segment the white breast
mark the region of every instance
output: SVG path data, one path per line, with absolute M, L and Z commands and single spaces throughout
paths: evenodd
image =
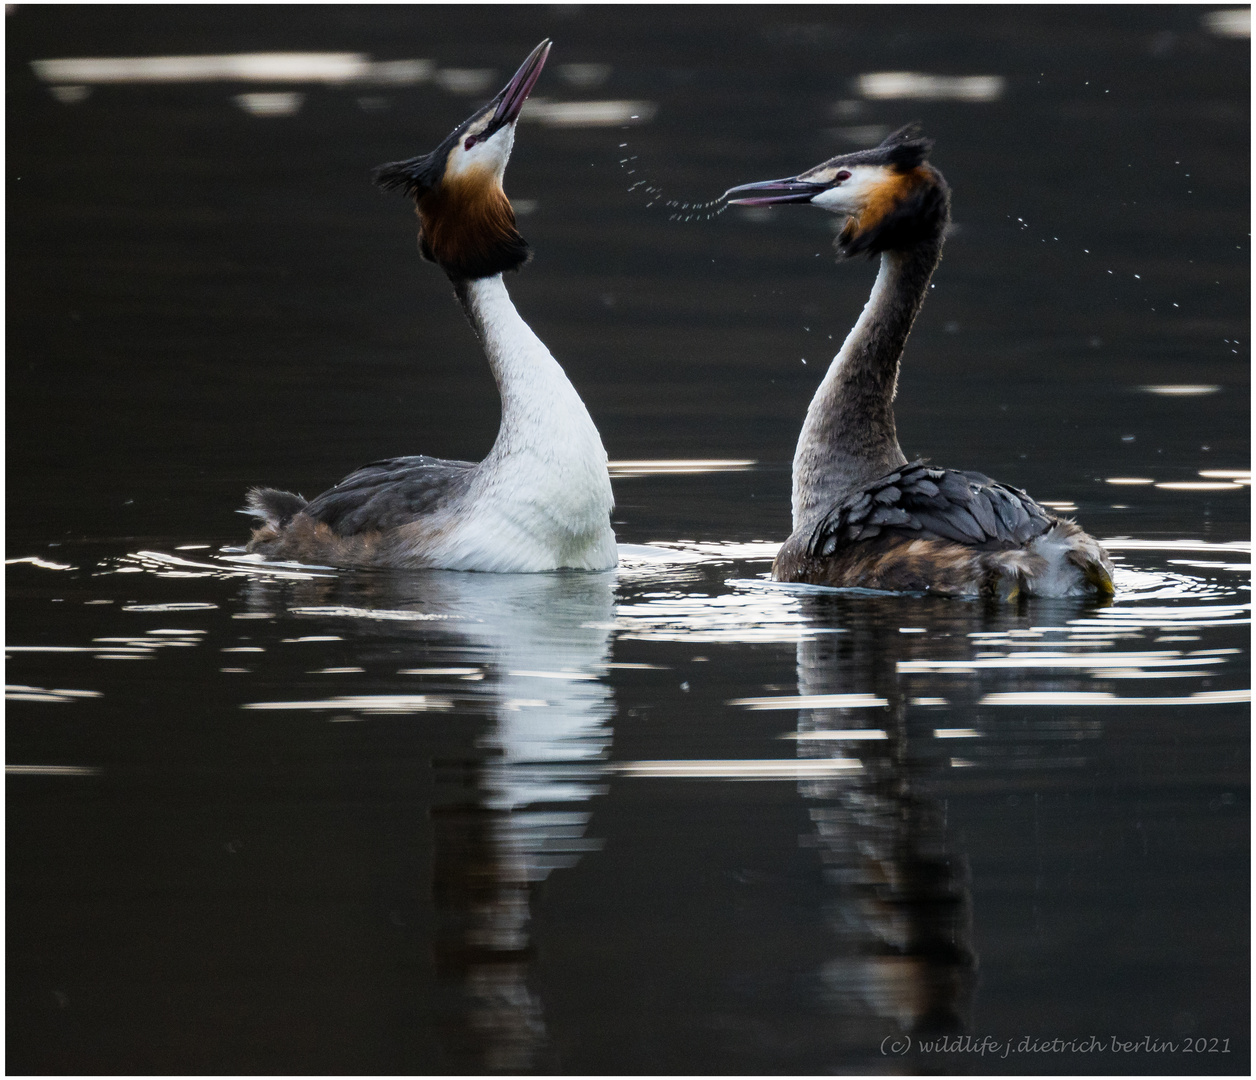
M 429 564 L 444 568 L 506 572 L 533 572 L 563 568 L 608 569 L 617 565 L 617 554 L 609 517 L 613 502 L 605 449 L 585 406 L 559 364 L 514 309 L 500 276 L 471 282 L 467 287 L 467 306 L 480 334 L 502 396 L 502 421 L 494 447 L 476 469 L 468 495 L 454 507 L 428 552 Z

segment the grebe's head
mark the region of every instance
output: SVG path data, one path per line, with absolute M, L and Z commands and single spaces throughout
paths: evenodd
M 484 278 L 520 267 L 529 258 L 529 247 L 516 228 L 514 212 L 502 188 L 502 179 L 513 146 L 515 127 L 524 103 L 539 76 L 552 45 L 548 39 L 537 46 L 499 95 L 456 128 L 432 153 L 380 166 L 374 173 L 375 182 L 385 189 L 403 191 L 415 199 L 420 225 L 419 241 L 422 255 L 441 266 L 452 279 Z
M 846 220 L 835 244 L 841 254 L 849 256 L 907 249 L 940 237 L 949 217 L 949 190 L 940 173 L 925 161 L 933 141 L 919 136 L 918 125 L 911 124 L 890 135 L 878 147 L 836 157 L 794 177 L 741 185 L 724 193 L 730 203 L 757 206 L 806 202 L 843 216 Z

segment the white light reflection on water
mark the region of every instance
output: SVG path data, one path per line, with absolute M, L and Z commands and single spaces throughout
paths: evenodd
M 251 115 L 266 117 L 285 117 L 295 115 L 300 109 L 305 99 L 305 95 L 298 92 L 253 92 L 234 96 L 234 100 L 241 109 Z
M 1222 674 L 1233 679 L 1233 649 L 1130 648 L 1170 630 L 1247 625 L 1251 605 L 1234 601 L 1247 589 L 1248 563 L 1230 560 L 1251 552 L 1248 541 L 1215 544 L 1191 540 L 1146 540 L 1118 538 L 1105 542 L 1117 561 L 1117 602 L 1107 607 L 1075 604 L 1060 610 L 1061 623 L 968 632 L 975 652 L 956 656 L 954 644 L 941 656 L 920 656 L 919 647 L 931 652 L 929 636 L 899 635 L 899 641 L 919 643 L 911 654 L 893 664 L 897 678 L 912 680 L 912 705 L 948 706 L 949 698 L 930 696 L 920 681 L 961 676 L 980 681 L 976 696 L 948 707 L 1028 702 L 1046 679 L 1044 703 L 1215 703 L 1240 700 L 1234 690 L 1212 690 L 1209 680 Z M 775 552 L 775 544 L 737 545 L 678 543 L 633 550 L 620 577 L 640 587 L 616 609 L 619 639 L 662 642 L 797 643 L 850 631 L 842 618 L 834 624 L 817 621 L 807 599 L 840 594 L 856 604 L 861 594 L 891 599 L 890 594 L 784 585 L 759 578 L 724 580 L 720 586 L 695 571 L 738 557 L 768 560 Z M 848 710 L 887 706 L 884 694 L 847 693 L 822 695 L 780 695 L 731 699 L 729 706 L 760 710 Z M 1063 681 L 1183 679 L 1204 681 L 1205 690 L 1175 696 L 1129 696 L 1059 685 Z M 940 616 L 961 615 L 968 609 L 955 601 L 934 601 L 931 606 Z M 1201 554 L 1203 559 L 1171 559 L 1156 569 L 1154 562 L 1165 553 Z M 1059 602 L 1030 600 L 1030 607 L 1045 615 Z M 1004 680 L 1005 690 L 983 684 L 990 677 Z M 1000 698 L 999 693 L 1030 694 L 1029 698 Z M 1134 554 L 1141 551 L 1155 553 L 1149 561 Z M 670 575 L 657 573 L 675 559 Z M 841 609 L 857 616 L 858 607 Z
M 618 544 L 619 563 L 616 573 L 622 591 L 654 582 L 665 583 L 671 586 L 705 580 L 708 567 L 731 566 L 738 561 L 758 561 L 770 563 L 780 545 L 774 542 L 730 543 L 683 541 L 656 541 L 645 545 Z
M 979 701 L 979 705 L 1008 706 L 1069 706 L 1073 705 L 1094 706 L 1167 706 L 1242 703 L 1251 701 L 1251 691 L 1247 689 L 1231 691 L 1204 691 L 1182 696 L 1148 697 L 1126 697 L 1104 692 L 1039 691 L 1035 692 L 1008 692 L 987 694 Z
M 1103 656 L 1088 655 L 1078 656 L 1065 653 L 1045 654 L 1015 654 L 984 659 L 960 660 L 921 660 L 899 661 L 896 668 L 900 673 L 939 672 L 967 672 L 988 669 L 1018 669 L 1041 668 L 1104 670 L 1116 668 L 1131 668 L 1196 666 L 1224 663 L 1220 658 L 1184 657 L 1177 653 L 1114 653 Z
M 734 780 L 759 780 L 794 781 L 835 776 L 859 770 L 862 766 L 858 760 L 845 758 L 826 758 L 807 760 L 783 759 L 671 760 L 619 762 L 610 766 L 611 771 L 635 777 Z
M 677 590 L 664 593 L 645 594 L 637 601 L 618 605 L 614 625 L 621 640 L 705 643 L 793 643 L 803 637 L 846 633 L 842 628 L 817 626 L 801 609 L 798 598 L 787 593 L 768 591 L 750 593 L 738 592 L 711 595 Z
M 1117 604 L 1083 613 L 1056 626 L 1047 625 L 996 632 L 972 631 L 974 645 L 987 651 L 968 656 L 912 657 L 897 665 L 901 676 L 948 675 L 1004 671 L 1028 678 L 1034 672 L 1075 672 L 1081 678 L 1202 678 L 1225 663 L 1215 649 L 1189 654 L 1173 649 L 1120 651 L 1117 643 L 1164 631 L 1244 624 L 1250 619 L 1250 605 L 1237 603 L 1231 575 L 1248 569 L 1234 557 L 1250 554 L 1249 541 L 1212 544 L 1203 541 L 1114 538 L 1103 541 L 1117 559 Z M 818 587 L 781 585 L 758 578 L 711 580 L 711 570 L 769 563 L 779 546 L 774 542 L 735 543 L 676 541 L 621 546 L 621 566 L 617 573 L 619 598 L 612 620 L 591 622 L 588 627 L 625 640 L 696 643 L 787 643 L 848 632 L 844 625 L 820 624 L 803 604 L 807 597 L 835 592 Z M 208 577 L 304 582 L 337 578 L 337 571 L 288 564 L 280 566 L 226 551 L 199 559 L 146 550 L 101 564 L 105 573 L 139 569 L 160 577 Z M 421 624 L 475 618 L 457 606 L 433 610 L 425 603 L 412 608 L 307 603 L 289 605 L 288 613 L 299 617 Z M 131 636 L 94 639 L 91 645 L 13 646 L 9 651 L 77 651 L 108 659 L 147 658 L 161 642 Z M 120 609 L 131 613 L 214 610 L 213 603 L 174 600 L 158 604 L 127 604 Z M 1140 551 L 1204 556 L 1168 560 L 1169 570 L 1127 565 L 1130 554 Z M 805 708 L 796 697 L 735 698 L 736 706 L 753 709 Z M 743 461 L 658 462 L 673 467 L 743 466 Z M 549 678 L 599 680 L 604 674 L 564 671 L 550 670 Z M 883 702 L 884 696 L 864 694 L 833 703 L 832 707 L 856 708 L 856 701 Z M 543 676 L 541 669 L 514 668 L 513 679 Z M 193 633 L 173 633 L 182 646 L 198 643 Z M 943 703 L 926 691 L 915 700 Z M 310 640 L 329 640 L 339 635 L 314 634 Z M 267 619 L 272 612 L 236 613 Z M 625 462 L 626 467 L 646 467 L 657 463 Z M 924 631 L 924 626 L 908 626 L 900 631 Z M 939 601 L 938 612 L 956 610 Z M 482 676 L 480 669 L 468 669 L 471 677 Z
M 18 764 L 5 764 L 5 775 L 20 776 L 75 777 L 95 776 L 101 773 L 100 768 L 87 766 L 47 765 Z
M 76 569 L 72 565 L 57 563 L 34 556 L 16 558 L 9 558 L 5 559 L 5 565 L 28 564 L 41 569 L 54 570 L 67 570 Z
M 1232 540 L 1225 544 L 1211 544 L 1204 540 L 1134 540 L 1127 536 L 1112 536 L 1099 542 L 1110 551 L 1208 551 L 1208 553 L 1244 553 L 1250 555 L 1252 549 L 1251 540 Z
M 748 471 L 759 463 L 754 459 L 653 459 L 649 460 L 625 460 L 608 462 L 608 469 L 611 476 L 617 478 L 632 476 L 686 474 L 696 474 L 712 472 L 733 472 Z
M 50 702 L 71 702 L 83 699 L 99 698 L 103 696 L 102 691 L 77 689 L 47 689 L 40 687 L 16 684 L 5 686 L 5 700 L 16 700 Z
M 408 85 L 430 80 L 436 67 L 430 60 L 404 60 L 373 63 L 365 53 L 270 52 L 203 55 L 62 58 L 31 61 L 32 69 L 41 81 L 57 84 L 179 83 L 224 81 L 338 84 L 357 83 Z
M 91 86 L 59 84 L 50 86 L 49 90 L 52 97 L 61 104 L 70 105 L 81 104 L 89 98 L 93 90 Z
M 1214 543 L 1191 539 L 1163 540 L 1136 539 L 1127 537 L 1103 538 L 1101 542 L 1107 550 L 1182 551 L 1230 552 L 1245 552 L 1250 554 L 1252 547 L 1251 541 L 1233 541 L 1221 543 Z
M 858 741 L 879 741 L 888 739 L 888 735 L 884 730 L 867 728 L 801 731 L 786 732 L 778 737 L 783 740 Z M 821 702 L 830 697 L 838 697 L 842 695 L 813 695 L 811 700 Z
M 468 96 L 486 94 L 494 83 L 496 74 L 495 69 L 485 68 L 451 68 L 442 69 L 436 73 L 435 79 L 442 88 L 451 93 Z
M 1117 560 L 1118 601 L 1056 624 L 969 633 L 977 654 L 913 657 L 895 664 L 899 677 L 971 675 L 1002 672 L 1019 679 L 1050 673 L 1050 678 L 1121 679 L 1204 678 L 1226 665 L 1225 650 L 1121 649 L 1117 644 L 1164 631 L 1247 624 L 1251 605 L 1237 602 L 1232 574 L 1248 572 L 1248 564 L 1234 559 L 1250 554 L 1250 543 L 1115 538 L 1103 541 Z M 820 624 L 804 603 L 808 597 L 837 592 L 817 587 L 781 585 L 758 578 L 711 580 L 712 569 L 768 563 L 779 548 L 775 542 L 736 543 L 676 541 L 621 546 L 621 565 L 616 575 L 620 597 L 611 620 L 589 622 L 588 629 L 632 641 L 738 644 L 787 643 L 848 632 L 847 626 Z M 337 572 L 288 564 L 283 567 L 228 553 L 198 559 L 145 550 L 112 562 L 113 573 L 135 568 L 162 577 L 205 577 L 295 581 L 335 578 Z M 289 616 L 402 623 L 459 622 L 476 616 L 456 605 L 430 609 L 309 603 L 289 605 Z M 10 647 L 10 651 L 88 651 L 101 659 L 145 658 L 160 644 L 198 644 L 193 633 L 174 632 L 165 642 L 134 636 L 94 639 L 91 645 Z M 783 695 L 732 699 L 731 706 L 754 710 L 885 707 L 885 696 L 867 693 L 824 696 L 823 701 Z M 416 707 L 398 697 L 391 706 L 359 695 L 315 703 L 279 703 L 269 707 L 382 710 Z M 509 668 L 511 680 L 601 681 L 608 671 L 520 668 Z M 1179 698 L 1094 697 L 1094 691 L 1053 688 L 1046 693 L 1091 695 L 1071 700 L 1117 702 L 1181 701 L 1198 703 L 1222 699 L 1184 695 Z M 198 601 L 172 601 L 160 604 L 126 604 L 121 610 L 140 613 L 209 610 L 216 606 Z M 628 468 L 743 467 L 743 461 L 622 462 Z M 1139 551 L 1204 556 L 1166 560 L 1171 570 L 1128 565 L 1126 560 Z M 503 694 L 502 710 L 516 713 L 533 695 Z M 1000 698 L 996 689 L 983 687 L 983 704 L 1025 699 Z M 912 701 L 943 704 L 949 699 L 918 693 Z M 481 668 L 457 669 L 461 678 L 484 678 Z M 357 665 L 339 665 L 318 670 L 346 674 Z M 314 634 L 308 640 L 331 640 L 339 635 Z M 1020 686 L 1010 693 L 1037 693 L 1036 688 Z M 925 627 L 909 626 L 899 631 L 925 631 Z M 943 600 L 938 612 L 953 611 Z
M 592 672 L 560 671 L 556 672 L 546 671 L 515 670 L 507 672 L 510 676 L 515 677 L 570 681 L 596 681 L 600 676 Z
M 1181 491 L 1239 491 L 1244 490 L 1244 485 L 1234 482 L 1208 481 L 1168 481 L 1155 483 L 1157 489 Z
M 573 102 L 560 102 L 539 98 L 531 98 L 524 106 L 520 119 L 552 127 L 618 127 L 628 124 L 642 124 L 650 122 L 657 112 L 657 103 L 644 100 L 608 100 Z
M 861 74 L 856 80 L 856 90 L 862 97 L 872 100 L 948 100 L 970 102 L 992 102 L 1002 97 L 1006 80 L 997 75 L 952 76 L 900 71 Z
M 1206 30 L 1219 37 L 1234 39 L 1245 39 L 1251 37 L 1251 7 L 1244 6 L 1218 9 L 1204 12 L 1200 20 Z
M 655 541 L 648 545 L 620 545 L 621 564 L 630 566 L 632 557 L 654 558 L 666 560 L 691 561 L 716 564 L 747 560 L 772 561 L 781 545 L 773 541 L 732 542 L 720 541 L 693 541 L 681 540 L 672 542 L 666 541 Z
M 350 618 L 398 622 L 421 622 L 457 619 L 457 615 L 446 613 L 433 613 L 409 610 L 374 609 L 368 608 L 330 605 L 331 606 L 308 606 L 292 607 L 288 609 L 289 614 L 301 616 Z
M 1143 391 L 1154 395 L 1175 397 L 1192 396 L 1206 396 L 1219 392 L 1222 388 L 1216 385 L 1166 384 L 1164 385 L 1147 385 L 1139 388 Z
M 138 613 L 152 613 L 185 612 L 217 609 L 219 605 L 210 602 L 196 601 L 183 601 L 153 604 L 131 604 L 125 605 L 120 609 L 125 612 Z
M 240 555 L 233 553 L 240 550 L 232 548 L 202 560 L 195 560 L 158 551 L 144 550 L 115 559 L 105 560 L 101 565 L 101 573 L 116 573 L 139 570 L 150 572 L 162 577 L 196 578 L 203 577 L 221 580 L 244 577 L 255 577 L 280 580 L 309 580 L 315 578 L 333 576 L 332 568 L 289 562 L 270 562 L 259 556 L 250 554 Z
M 101 652 L 103 647 L 41 645 L 37 646 L 5 645 L 5 653 L 70 653 Z M 115 652 L 129 651 L 140 653 L 148 653 L 152 649 L 146 647 L 126 649 L 111 648 L 106 651 Z
M 596 62 L 585 62 L 581 63 L 568 63 L 557 65 L 556 71 L 562 79 L 577 89 L 587 90 L 596 88 L 606 82 L 613 70 L 611 64 Z
M 6 655 L 19 654 L 14 659 L 26 654 L 91 654 L 95 660 L 143 660 L 154 656 L 157 650 L 164 648 L 192 647 L 202 644 L 204 631 L 166 628 L 148 630 L 145 635 L 103 636 L 92 638 L 92 645 L 5 645 Z M 141 610 L 141 605 L 128 605 L 120 610 Z M 171 605 L 150 605 L 157 610 L 168 610 Z M 73 691 L 53 691 L 59 694 L 73 694 Z
M 1212 561 L 1194 560 L 1169 560 L 1171 565 L 1180 565 L 1202 569 L 1217 569 L 1251 573 L 1251 563 L 1228 563 Z
M 1178 607 L 1160 606 L 1139 607 L 1135 606 L 1116 606 L 1098 610 L 1095 617 L 1075 620 L 1068 625 L 1078 628 L 1134 629 L 1171 628 L 1176 630 L 1206 626 L 1245 625 L 1250 623 L 1251 605 L 1191 604 Z M 1157 594 L 1146 599 L 1164 599 L 1165 590 L 1158 590 Z M 1177 578 L 1182 575 L 1164 575 Z M 1205 595 L 1217 595 L 1211 592 Z
M 802 695 L 782 697 L 760 697 L 728 700 L 727 705 L 740 706 L 755 711 L 806 708 L 883 708 L 889 704 L 886 699 L 870 694 L 829 694 L 825 695 Z
M 771 582 L 764 579 L 731 579 L 723 583 L 734 591 L 682 587 L 704 579 L 698 573 L 684 571 L 740 560 L 771 560 L 779 546 L 774 543 L 731 544 L 682 542 L 621 546 L 620 580 L 641 585 L 667 582 L 672 588 L 638 593 L 629 602 L 618 605 L 616 625 L 620 637 L 630 640 L 709 642 L 787 642 L 818 634 L 843 633 L 843 626 L 818 626 L 801 611 L 800 599 L 808 595 L 887 596 L 891 594 Z M 1127 565 L 1119 553 L 1116 580 L 1118 606 L 1097 609 L 1093 617 L 1073 619 L 1063 626 L 1039 628 L 1033 633 L 1067 633 L 1090 650 L 1167 625 L 1180 629 L 1209 625 L 1238 625 L 1250 619 L 1250 605 L 1206 603 L 1235 597 L 1235 583 L 1175 571 L 1143 569 Z M 938 661 L 941 670 L 960 670 L 964 666 L 986 667 L 1113 669 L 1138 667 L 1202 666 L 1212 661 L 1169 653 L 1092 655 L 1088 657 L 988 658 Z M 1103 541 L 1110 551 L 1163 551 L 1237 554 L 1250 552 L 1249 541 L 1214 544 L 1191 540 L 1164 541 L 1117 538 Z M 1247 570 L 1246 564 L 1227 562 L 1200 568 L 1216 571 Z M 915 670 L 928 670 L 929 661 L 921 661 Z M 1163 601 L 1192 601 L 1169 607 Z M 986 644 L 1003 643 L 991 637 Z
M 424 695 L 395 695 L 343 695 L 325 699 L 297 701 L 271 701 L 244 703 L 240 707 L 247 710 L 280 711 L 360 711 L 367 714 L 428 712 L 432 711 L 447 712 L 455 706 L 453 700 L 447 697 Z

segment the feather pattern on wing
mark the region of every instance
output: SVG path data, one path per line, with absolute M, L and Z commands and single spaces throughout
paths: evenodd
M 313 499 L 303 509 L 303 513 L 316 522 L 324 524 L 340 537 L 399 527 L 434 511 L 447 501 L 465 493 L 470 484 L 474 463 L 419 455 L 387 459 L 371 463 L 351 473 L 332 488 Z
M 810 557 L 830 556 L 843 547 L 887 533 L 913 538 L 954 541 L 979 551 L 999 551 L 1022 547 L 1051 528 L 1058 520 L 1021 490 L 1000 484 L 981 474 L 931 467 L 919 460 L 903 466 L 846 497 L 817 523 L 805 550 Z

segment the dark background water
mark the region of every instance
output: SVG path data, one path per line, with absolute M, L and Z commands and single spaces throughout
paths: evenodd
M 12 1071 L 336 1071 L 802 1072 L 892 1067 L 970 1071 L 1248 1071 L 1248 706 L 1188 697 L 1247 689 L 1247 491 L 1108 485 L 1121 476 L 1174 484 L 1249 466 L 1249 41 L 1210 31 L 1205 7 L 16 7 L 7 15 L 7 543 L 8 569 L 7 644 L 83 650 L 9 654 L 8 763 L 90 771 L 8 775 L 8 1068 Z M 801 596 L 757 587 L 769 548 L 690 548 L 668 563 L 637 552 L 618 576 L 265 575 L 214 554 L 246 536 L 236 508 L 255 482 L 315 494 L 364 461 L 409 452 L 480 458 L 496 433 L 497 394 L 443 275 L 417 257 L 411 210 L 369 186 L 371 166 L 431 149 L 547 35 L 556 41 L 537 98 L 651 103 L 638 123 L 574 128 L 524 120 L 505 182 L 537 257 L 508 287 L 587 402 L 612 459 L 754 458 L 753 469 L 616 479 L 620 541 L 780 542 L 789 530 L 788 467 L 806 401 L 869 291 L 873 267 L 832 264 L 829 216 L 800 207 L 677 222 L 628 187 L 645 176 L 675 199 L 703 203 L 733 184 L 789 174 L 920 118 L 953 191 L 956 229 L 908 348 L 898 394 L 899 435 L 907 454 L 984 472 L 1070 507 L 1096 537 L 1126 537 L 1115 609 L 1038 605 L 1003 613 L 903 598 Z M 413 86 L 122 82 L 70 93 L 35 77 L 34 59 L 341 50 L 495 72 L 485 93 L 456 94 L 438 77 Z M 887 731 L 883 742 L 808 742 L 861 768 L 801 782 L 642 778 L 614 763 L 795 758 L 791 734 L 866 726 Z M 975 1036 L 1177 1040 L 1175 1051 L 988 1055 L 922 1050 L 888 1062 L 883 1039 L 937 1032 Z M 1004 90 L 990 101 L 866 99 L 854 79 L 882 71 L 1001 76 Z M 885 706 L 755 711 L 729 701 L 792 694 L 874 694 Z M 1067 657 L 1131 653 L 1111 668 L 1019 668 L 1017 642 L 1051 642 Z M 292 115 L 251 115 L 234 96 L 262 90 L 305 94 Z M 1053 704 L 996 705 L 1003 693 L 1075 695 Z M 1162 704 L 1105 708 L 1076 695 L 1099 692 Z M 1183 1051 L 1186 1038 L 1228 1041 L 1228 1056 Z M 608 64 L 593 86 L 561 64 Z M 934 731 L 972 731 L 954 755 Z

